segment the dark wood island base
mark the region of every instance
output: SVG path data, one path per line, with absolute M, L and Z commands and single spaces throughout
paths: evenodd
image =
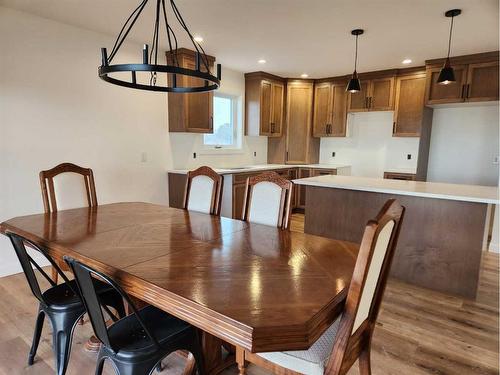
M 306 186 L 305 232 L 321 236 L 360 243 L 365 223 L 376 214 L 389 198 L 395 198 L 407 208 L 391 271 L 391 276 L 408 283 L 447 293 L 474 299 L 477 291 L 484 233 L 488 204 L 444 199 L 432 199 L 423 197 L 310 186 Z

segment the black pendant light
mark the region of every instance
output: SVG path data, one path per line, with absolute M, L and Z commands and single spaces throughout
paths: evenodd
M 355 58 L 354 71 L 351 78 L 348 83 L 346 90 L 347 91 L 353 93 L 360 92 L 361 90 L 360 82 L 357 73 L 357 63 L 358 41 L 358 36 L 363 34 L 364 30 L 360 29 L 356 29 L 351 31 L 351 34 L 354 35 L 356 40 L 355 45 Z
M 120 48 L 147 4 L 149 0 L 143 0 L 128 18 L 120 31 L 109 56 L 106 48 L 101 48 L 102 65 L 97 69 L 100 78 L 110 83 L 131 88 L 153 91 L 186 93 L 195 92 L 205 92 L 219 89 L 221 77 L 221 65 L 217 63 L 217 76 L 212 74 L 208 58 L 202 46 L 193 37 L 173 0 L 156 0 L 155 9 L 156 9 L 151 47 L 145 44 L 142 53 L 142 63 L 117 64 L 111 65 Z M 168 13 L 166 8 L 165 1 L 170 2 L 171 12 L 191 41 L 196 52 L 195 59 L 195 69 L 180 67 L 177 55 L 178 46 L 177 37 L 168 20 Z M 165 35 L 169 48 L 169 55 L 173 57 L 170 65 L 168 60 L 165 64 L 158 63 L 158 55 L 160 51 L 159 43 L 161 34 Z M 203 84 L 177 87 L 177 75 L 197 78 Z M 171 75 L 171 84 L 167 86 L 167 78 L 164 79 L 165 85 L 158 84 L 157 73 L 166 73 Z M 147 78 L 140 82 L 138 72 L 146 72 Z M 163 18 L 164 30 L 159 33 Z M 129 74 L 130 80 L 125 79 L 124 72 Z M 114 73 L 121 73 L 116 77 L 110 77 Z M 185 80 L 192 83 L 194 80 Z
M 450 60 L 451 45 L 453 26 L 454 17 L 455 17 L 461 14 L 461 9 L 452 9 L 445 12 L 445 16 L 451 18 L 450 30 L 449 35 L 448 51 L 446 60 L 443 67 L 440 72 L 437 82 L 438 84 L 445 85 L 452 83 L 456 81 L 453 68 L 451 67 Z

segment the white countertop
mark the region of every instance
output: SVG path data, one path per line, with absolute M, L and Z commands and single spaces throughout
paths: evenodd
M 372 192 L 433 198 L 472 202 L 498 204 L 499 202 L 499 187 L 472 185 L 464 185 L 430 182 L 397 180 L 362 177 L 325 175 L 320 176 L 293 180 L 294 184 L 331 188 Z
M 259 165 L 253 165 L 237 167 L 223 168 L 213 168 L 216 173 L 223 174 L 231 174 L 252 172 L 256 172 L 268 170 L 279 169 L 293 168 L 300 167 L 307 168 L 330 169 L 336 169 L 350 167 L 350 165 L 338 164 L 308 164 L 304 165 L 288 164 L 261 164 Z M 168 173 L 185 174 L 190 170 L 188 169 L 173 169 L 167 171 Z

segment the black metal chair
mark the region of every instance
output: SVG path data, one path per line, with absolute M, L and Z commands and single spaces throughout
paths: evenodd
M 53 336 L 53 347 L 56 363 L 56 375 L 65 375 L 69 359 L 73 332 L 76 325 L 86 311 L 78 292 L 78 288 L 75 280 L 69 280 L 56 263 L 45 250 L 19 235 L 8 233 L 32 292 L 39 301 L 39 308 L 33 340 L 28 359 L 28 366 L 33 364 L 40 339 L 45 316 L 49 318 L 52 326 Z M 106 306 L 113 307 L 120 318 L 126 315 L 122 297 L 105 283 L 93 279 L 93 284 L 98 293 L 106 311 L 112 320 L 118 320 Z M 50 263 L 65 283 L 56 284 L 32 258 L 26 250 L 25 244 L 41 253 Z M 33 266 L 37 269 L 50 285 L 48 289 L 42 292 L 34 271 Z
M 101 375 L 105 360 L 109 358 L 118 375 L 149 375 L 161 365 L 161 360 L 169 354 L 178 350 L 186 350 L 191 352 L 196 361 L 197 370 L 200 375 L 205 374 L 200 340 L 197 328 L 153 306 L 147 306 L 138 310 L 129 297 L 111 278 L 74 259 L 64 257 L 65 261 L 69 264 L 73 272 L 96 336 L 102 343 L 97 362 L 96 375 Z M 95 277 L 107 283 L 117 291 L 128 304 L 133 313 L 107 327 L 100 306 L 99 296 L 96 290 L 94 281 Z

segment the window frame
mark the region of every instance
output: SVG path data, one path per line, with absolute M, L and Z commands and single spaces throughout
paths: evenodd
M 230 99 L 232 108 L 231 109 L 233 132 L 233 143 L 230 145 L 221 145 L 205 144 L 205 138 L 207 134 L 203 134 L 202 142 L 203 146 L 203 153 L 213 154 L 214 153 L 220 154 L 225 153 L 242 153 L 242 99 L 240 95 L 217 92 L 213 94 L 213 101 L 217 97 Z M 215 111 L 215 105 L 213 107 Z

